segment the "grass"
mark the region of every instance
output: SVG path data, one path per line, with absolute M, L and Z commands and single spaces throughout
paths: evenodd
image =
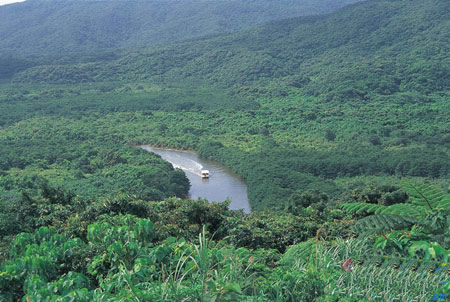
M 373 263 L 373 252 L 368 244 L 368 240 L 348 239 L 350 240 L 338 240 L 331 246 L 323 243 L 315 244 L 315 253 L 312 255 L 320 255 L 314 259 L 317 271 L 327 273 L 334 272 L 326 289 L 329 294 L 353 297 L 359 297 L 373 301 L 404 301 L 415 302 L 424 301 L 430 298 L 433 294 L 437 292 L 441 284 L 446 280 L 449 273 L 449 265 L 444 265 L 435 273 L 433 273 L 434 269 L 430 271 L 423 266 L 418 268 L 412 264 L 405 263 L 401 264 L 394 261 L 386 261 L 382 264 L 377 263 Z M 351 272 L 342 272 L 340 265 L 345 259 L 352 259 L 355 263 Z M 362 260 L 362 264 L 357 263 Z

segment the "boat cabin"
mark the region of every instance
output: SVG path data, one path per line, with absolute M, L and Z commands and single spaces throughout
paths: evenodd
M 209 178 L 210 173 L 209 170 L 201 170 L 201 177 L 204 178 Z

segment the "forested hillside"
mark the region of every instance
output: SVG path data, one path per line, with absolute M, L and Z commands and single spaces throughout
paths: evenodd
M 29 22 L 48 13 L 44 26 L 11 34 L 11 41 L 27 55 L 30 45 L 36 45 L 35 55 L 16 58 L 4 57 L 0 62 L 0 267 L 0 301 L 315 301 L 319 302 L 402 301 L 414 302 L 445 299 L 450 292 L 448 279 L 450 250 L 450 44 L 450 3 L 446 0 L 371 0 L 354 4 L 327 15 L 288 18 L 237 32 L 198 37 L 188 41 L 175 41 L 203 34 L 190 28 L 183 18 L 170 19 L 166 14 L 148 23 L 158 24 L 148 36 L 185 24 L 185 31 L 163 35 L 150 43 L 174 42 L 136 49 L 140 28 L 124 26 L 123 14 L 146 19 L 142 1 L 62 2 L 29 0 L 22 5 L 0 8 L 0 24 L 21 28 L 14 20 L 1 18 L 2 12 L 42 8 Z M 199 156 L 224 163 L 247 181 L 252 214 L 229 210 L 227 204 L 186 199 L 190 184 L 184 173 L 163 160 L 136 147 L 143 144 L 198 151 Z M 246 27 L 287 13 L 297 15 L 295 5 L 288 9 L 276 1 L 262 2 L 254 12 L 254 1 L 208 2 L 170 2 L 189 16 L 194 5 L 198 24 L 217 32 Z M 84 36 L 78 41 L 80 29 L 75 21 L 81 5 L 103 11 L 91 25 L 98 36 Z M 333 10 L 332 1 L 294 1 L 322 12 Z M 225 8 L 239 4 L 247 8 L 234 15 L 239 21 L 231 27 Z M 41 32 L 62 24 L 59 18 L 67 19 L 67 24 L 38 42 L 20 37 L 42 37 Z M 101 19 L 117 14 L 113 26 Z M 243 13 L 267 19 L 244 20 Z M 220 6 L 220 17 L 207 17 Z M 56 55 L 36 55 L 51 50 L 60 52 Z M 154 8 L 163 2 L 150 2 Z
M 70 67 L 50 66 L 29 71 L 16 80 L 68 83 L 87 81 L 123 80 L 132 81 L 147 79 L 156 80 L 162 78 L 171 81 L 194 77 L 228 85 L 250 83 L 261 79 L 272 80 L 292 75 L 291 84 L 308 88 L 308 92 L 322 95 L 336 88 L 344 89 L 345 84 L 340 82 L 359 79 L 353 93 L 355 97 L 366 97 L 367 89 L 379 94 L 389 94 L 409 90 L 429 92 L 434 89 L 442 90 L 448 83 L 444 81 L 448 75 L 448 63 L 449 5 L 446 1 L 435 0 L 418 2 L 392 1 L 370 1 L 362 5 L 353 6 L 331 15 L 290 19 L 236 34 L 192 41 L 153 51 L 130 54 L 108 64 L 86 64 Z M 331 86 L 338 80 L 337 87 Z M 426 84 L 435 86 L 424 88 Z
M 448 157 L 449 135 L 448 130 L 449 46 L 446 42 L 449 31 L 449 5 L 447 1 L 371 1 L 348 7 L 330 15 L 289 19 L 239 33 L 185 42 L 155 50 L 132 53 L 108 62 L 37 66 L 12 76 L 13 86 L 3 94 L 4 125 L 28 117 L 45 114 L 75 118 L 87 114 L 144 110 L 158 112 L 158 118 L 137 118 L 132 125 L 142 124 L 142 134 L 130 135 L 129 140 L 166 146 L 200 150 L 202 155 L 213 157 L 227 164 L 248 180 L 250 198 L 254 208 L 284 207 L 288 198 L 297 191 L 320 188 L 328 193 L 340 192 L 341 185 L 334 184 L 335 177 L 376 176 L 387 175 L 446 178 L 450 170 Z M 40 87 L 32 93 L 26 87 Z M 177 112 L 177 116 L 166 114 L 161 112 Z M 260 161 L 271 157 L 269 164 Z M 284 153 L 291 159 L 286 163 Z
M 98 1 L 86 0 L 82 1 L 76 0 L 61 1 L 57 0 L 27 0 L 26 2 L 0 7 L 0 53 L 12 55 L 51 54 L 87 52 L 92 53 L 101 50 L 140 47 L 188 39 L 205 35 L 239 30 L 274 20 L 304 15 L 323 14 L 361 0 L 282 0 L 276 1 L 212 0 L 204 1 L 194 0 L 172 1 L 162 0 L 154 1 L 144 0 L 122 1 L 118 0 Z
M 386 101 L 388 97 L 390 103 L 419 102 L 437 98 L 448 90 L 449 66 L 449 2 L 437 1 L 374 1 L 342 10 L 338 13 L 324 16 L 291 19 L 241 33 L 183 43 L 158 50 L 127 55 L 113 61 L 72 65 L 51 65 L 32 68 L 13 77 L 15 82 L 71 83 L 115 81 L 127 82 L 148 81 L 153 83 L 182 82 L 194 79 L 233 88 L 231 93 L 249 96 L 248 91 L 257 91 L 258 96 L 264 95 L 271 83 L 279 87 L 279 94 L 287 94 L 283 89 L 292 88 L 306 96 L 320 97 L 320 101 L 344 103 L 354 101 L 360 104 L 372 101 Z

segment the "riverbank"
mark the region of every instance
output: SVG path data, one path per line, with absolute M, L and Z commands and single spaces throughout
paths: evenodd
M 164 150 L 168 151 L 181 152 L 193 154 L 198 154 L 198 152 L 194 150 L 185 150 L 173 148 L 169 148 L 152 145 L 138 145 L 136 146 L 140 148 L 145 147 L 149 147 L 156 150 Z
M 251 213 L 251 208 L 248 197 L 247 188 L 247 184 L 245 180 L 236 174 L 229 168 L 218 162 L 211 160 L 200 158 L 195 151 L 154 147 L 150 145 L 141 145 L 139 147 L 147 151 L 160 155 L 163 159 L 172 164 L 173 167 L 183 170 L 191 183 L 189 194 L 190 199 L 204 198 L 211 202 L 222 202 L 226 200 L 231 200 L 229 207 L 232 210 L 238 210 L 242 209 L 245 213 Z M 210 178 L 206 179 L 201 177 L 201 169 L 210 170 Z

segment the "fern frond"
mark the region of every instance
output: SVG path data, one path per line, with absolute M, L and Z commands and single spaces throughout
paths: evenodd
M 450 205 L 450 198 L 439 188 L 431 184 L 419 183 L 411 181 L 403 181 L 402 186 L 403 190 L 407 193 L 412 204 L 426 207 L 432 211 L 438 207 L 444 207 Z
M 376 211 L 375 214 L 387 214 L 398 215 L 403 217 L 407 217 L 415 219 L 420 220 L 424 218 L 426 214 L 426 208 L 423 207 L 410 204 L 395 204 L 390 206 L 382 208 Z
M 345 211 L 358 214 L 362 212 L 373 213 L 382 209 L 386 208 L 386 206 L 375 204 L 363 203 L 359 202 L 357 203 L 350 203 L 342 204 L 341 206 Z
M 442 200 L 438 202 L 436 207 L 439 209 L 448 210 L 450 210 L 450 194 L 447 194 Z
M 378 233 L 392 229 L 400 229 L 409 227 L 417 222 L 415 219 L 408 217 L 398 215 L 388 214 L 378 214 L 376 215 L 372 215 L 361 219 L 355 224 L 354 229 L 357 232 L 362 236 L 370 235 Z
M 315 246 L 316 242 L 313 240 L 307 240 L 309 241 L 302 242 L 293 246 L 290 247 L 285 253 L 280 261 L 280 264 L 293 265 L 297 263 L 298 265 L 299 263 L 303 264 L 307 263 L 310 258 Z
M 341 208 L 347 212 L 358 214 L 364 212 L 369 213 L 373 213 L 374 215 L 360 219 L 354 227 L 355 230 L 362 235 L 374 234 L 383 231 L 391 229 L 400 229 L 408 227 L 413 224 L 423 224 L 428 223 L 427 219 L 427 215 L 434 213 L 438 210 L 450 210 L 450 195 L 445 193 L 438 187 L 428 184 L 418 183 L 410 181 L 403 181 L 402 186 L 409 197 L 409 203 L 401 203 L 388 206 L 364 203 L 349 203 L 341 205 Z

